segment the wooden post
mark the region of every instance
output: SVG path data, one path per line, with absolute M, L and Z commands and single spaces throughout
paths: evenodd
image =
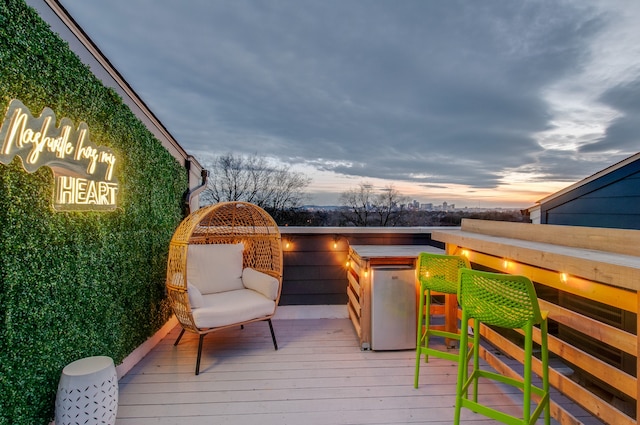
M 370 259 L 365 259 L 361 262 L 362 268 L 362 274 L 360 278 L 361 290 L 361 328 L 362 332 L 361 341 L 361 348 L 366 350 L 371 349 L 371 272 L 372 274 Z
M 636 351 L 636 370 L 640 372 L 640 295 L 636 291 L 636 302 L 638 303 L 638 307 L 636 316 L 637 324 L 636 338 L 637 342 Z M 640 397 L 640 379 L 638 379 L 638 374 L 636 373 L 636 409 L 636 418 L 640 418 L 640 402 L 637 401 Z
M 453 333 L 458 332 L 458 324 L 457 315 L 458 307 L 457 296 L 454 294 L 445 294 L 445 331 Z M 458 246 L 456 245 L 446 243 L 446 255 L 455 255 L 458 248 Z M 445 341 L 445 346 L 452 348 L 455 346 L 455 341 L 447 338 Z

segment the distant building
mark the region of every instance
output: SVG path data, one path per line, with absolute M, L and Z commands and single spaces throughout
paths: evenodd
M 424 211 L 432 211 L 433 209 L 433 204 L 431 203 L 425 203 L 420 205 L 420 209 Z
M 413 210 L 415 211 L 420 210 L 420 205 L 419 201 L 415 200 L 414 200 L 408 204 L 407 207 L 408 210 Z

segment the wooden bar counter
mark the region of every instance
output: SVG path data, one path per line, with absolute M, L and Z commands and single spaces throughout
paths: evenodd
M 349 265 L 347 273 L 348 283 L 347 291 L 348 297 L 348 309 L 350 318 L 359 336 L 361 349 L 366 350 L 371 349 L 371 268 L 381 266 L 408 266 L 414 269 L 417 257 L 421 252 L 444 253 L 444 250 L 428 245 L 351 245 L 349 249 Z

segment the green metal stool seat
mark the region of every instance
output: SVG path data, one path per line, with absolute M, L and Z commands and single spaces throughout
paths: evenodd
M 458 361 L 457 353 L 435 349 L 429 346 L 430 337 L 435 336 L 443 337 L 447 339 L 459 340 L 461 335 L 446 330 L 434 329 L 431 324 L 431 291 L 456 295 L 458 288 L 458 272 L 460 268 L 470 268 L 469 262 L 466 257 L 451 255 L 434 254 L 425 252 L 418 254 L 417 275 L 420 285 L 418 317 L 414 387 L 418 389 L 420 361 L 423 354 L 427 363 L 430 355 L 436 357 L 454 361 Z
M 467 331 L 461 334 L 460 343 L 457 389 L 454 425 L 459 424 L 461 409 L 463 407 L 507 424 L 534 424 L 544 409 L 545 415 L 545 424 L 550 424 L 550 408 L 547 333 L 547 313 L 540 311 L 537 296 L 532 282 L 525 276 L 492 273 L 462 268 L 459 273 L 459 284 L 458 301 L 462 309 L 461 329 L 467 329 L 469 321 L 473 320 L 473 366 L 470 374 L 467 353 L 469 348 Z M 524 331 L 524 368 L 523 379 L 512 378 L 487 370 L 481 370 L 479 364 L 480 326 L 482 324 Z M 485 378 L 517 387 L 524 392 L 522 417 L 513 416 L 478 402 L 478 378 Z M 533 325 L 539 325 L 541 338 L 542 387 L 532 385 Z M 532 411 L 532 397 L 534 394 L 538 396 L 537 407 Z M 469 388 L 473 383 L 473 399 L 469 399 Z

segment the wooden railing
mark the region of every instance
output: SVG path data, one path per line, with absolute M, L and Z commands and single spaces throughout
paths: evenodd
M 637 424 L 638 408 L 638 310 L 640 283 L 640 231 L 468 220 L 463 220 L 461 229 L 456 231 L 434 231 L 431 238 L 445 243 L 447 253 L 467 256 L 472 263 L 472 267 L 528 276 L 536 285 L 542 309 L 549 311 L 549 318 L 554 332 L 549 338 L 549 346 L 553 359 L 553 366 L 550 371 L 550 380 L 553 387 L 580 405 L 594 416 L 608 424 L 625 425 Z M 483 326 L 480 334 L 508 356 L 522 362 L 523 353 L 519 346 L 495 330 Z M 582 422 L 552 399 L 552 416 L 562 424 L 576 424 Z M 504 358 L 485 351 L 483 355 L 486 361 L 499 371 L 511 375 L 517 374 Z M 534 360 L 536 373 L 540 373 L 540 362 Z

